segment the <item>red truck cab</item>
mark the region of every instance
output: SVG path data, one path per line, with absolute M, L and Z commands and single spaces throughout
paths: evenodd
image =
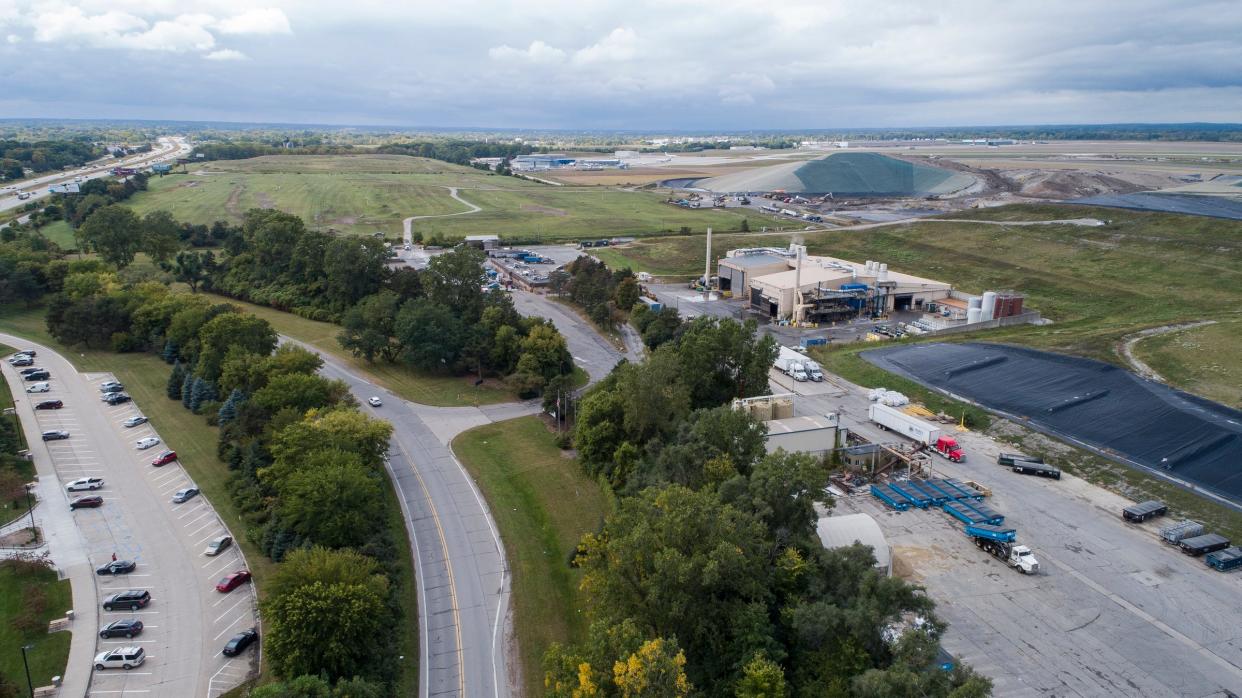
M 954 462 L 961 462 L 965 460 L 965 453 L 953 437 L 941 436 L 937 440 L 934 446 L 935 450 L 941 455 Z

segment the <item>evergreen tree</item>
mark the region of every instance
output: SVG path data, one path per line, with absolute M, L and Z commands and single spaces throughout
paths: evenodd
M 167 384 L 166 392 L 169 399 L 176 400 L 182 399 L 182 389 L 186 376 L 186 371 L 180 362 L 176 361 L 173 365 Z
M 217 417 L 219 424 L 223 425 L 236 419 L 237 413 L 237 408 L 244 399 L 243 394 L 239 388 L 234 388 L 226 400 L 219 409 Z
M 207 398 L 207 392 L 209 388 L 209 384 L 201 378 L 195 378 L 192 384 L 188 408 L 194 413 L 198 413 L 201 406 Z
M 181 393 L 180 397 L 183 405 L 186 409 L 190 409 L 192 393 L 195 378 L 193 374 L 187 371 L 185 374 L 183 382 L 181 386 Z
M 170 339 L 165 342 L 161 357 L 164 361 L 171 364 L 178 360 L 179 352 L 179 348 L 176 342 Z

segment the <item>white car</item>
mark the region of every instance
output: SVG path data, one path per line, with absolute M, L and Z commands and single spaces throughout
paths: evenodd
M 145 450 L 155 446 L 161 443 L 160 438 L 152 436 L 153 437 L 146 437 L 136 441 L 136 446 L 138 450 Z
M 65 485 L 65 489 L 70 492 L 88 490 L 94 490 L 102 488 L 104 482 L 103 478 L 97 477 L 88 477 L 73 480 Z
M 380 398 L 376 396 L 368 397 L 367 403 L 374 407 L 378 407 L 382 406 L 382 402 Z
M 112 388 L 123 388 L 123 385 L 117 381 L 109 380 L 102 383 L 98 386 L 101 392 L 105 392 Z
M 46 382 L 38 382 L 40 383 L 35 383 L 26 388 L 26 393 L 45 393 L 50 391 L 50 383 Z
M 111 668 L 120 668 L 128 670 L 142 665 L 146 659 L 143 647 L 121 647 L 113 650 L 102 652 L 95 656 L 95 670 L 103 670 Z
M 123 423 L 124 427 L 130 428 L 138 426 L 148 422 L 148 418 L 142 415 L 137 415 L 126 419 Z

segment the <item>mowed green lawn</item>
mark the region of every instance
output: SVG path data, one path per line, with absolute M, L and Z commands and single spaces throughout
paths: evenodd
M 1134 347 L 1134 354 L 1171 384 L 1183 389 L 1236 408 L 1242 408 L 1242 320 L 1232 320 L 1142 339 Z
M 764 217 L 734 211 L 685 209 L 664 203 L 664 195 L 605 187 L 557 187 L 421 158 L 390 155 L 270 156 L 245 160 L 201 163 L 187 173 L 151 178 L 148 191 L 134 196 L 129 203 L 139 214 L 164 208 L 183 220 L 207 225 L 220 218 L 237 224 L 250 207 L 273 207 L 301 216 L 310 226 L 360 235 L 380 231 L 391 237 L 401 234 L 403 218 L 414 216 L 441 216 L 470 210 L 450 196 L 450 188 L 458 188 L 460 197 L 483 209 L 477 213 L 417 220 L 414 229 L 425 234 L 457 238 L 472 234 L 497 234 L 511 238 L 564 240 L 623 235 L 647 235 L 677 232 L 684 226 L 701 233 L 709 226 L 718 231 L 739 230 L 744 218 L 755 229 L 764 224 Z
M 456 437 L 451 448 L 479 484 L 499 528 L 512 576 L 512 597 L 523 678 L 527 695 L 543 695 L 542 656 L 552 642 L 571 643 L 583 640 L 586 634 L 585 600 L 578 586 L 581 575 L 568 565 L 582 535 L 598 531 L 607 512 L 606 500 L 598 484 L 583 474 L 577 459 L 564 456 L 540 417 L 532 416 L 478 427 Z
M 331 323 L 309 320 L 293 314 L 212 294 L 204 294 L 216 301 L 233 304 L 267 320 L 278 332 L 325 352 L 346 363 L 354 370 L 405 399 L 423 404 L 437 406 L 455 406 L 493 404 L 518 399 L 504 384 L 493 380 L 476 387 L 472 377 L 430 375 L 416 371 L 401 364 L 391 364 L 380 361 L 370 364 L 353 356 L 340 346 L 338 339 L 341 327 Z
M 39 233 L 65 250 L 73 250 L 77 248 L 77 243 L 74 237 L 74 232 L 67 221 L 60 220 L 39 229 Z
M 73 606 L 69 580 L 58 581 L 56 572 L 50 569 L 24 569 L 20 572 L 10 563 L 0 563 L 0 672 L 11 684 L 20 688 L 18 695 L 26 695 L 26 677 L 21 648 L 25 645 L 33 646 L 27 653 L 31 680 L 36 688 L 50 684 L 53 676 L 63 675 L 66 669 L 71 637 L 69 632 L 46 633 L 47 622 L 61 617 Z M 14 621 L 22 614 L 24 598 L 36 588 L 42 590 L 46 599 L 45 610 L 39 615 L 40 629 L 27 634 L 14 626 Z

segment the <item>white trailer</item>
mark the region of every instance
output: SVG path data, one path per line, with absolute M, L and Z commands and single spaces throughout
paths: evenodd
M 903 435 L 918 442 L 934 447 L 940 437 L 940 430 L 937 426 L 907 414 L 898 409 L 879 403 L 873 403 L 869 406 L 868 413 L 869 419 L 882 427 Z
M 802 355 L 786 347 L 780 346 L 778 356 L 774 364 L 775 368 L 785 374 L 800 382 L 808 380 L 809 376 L 804 364 L 807 359 Z

